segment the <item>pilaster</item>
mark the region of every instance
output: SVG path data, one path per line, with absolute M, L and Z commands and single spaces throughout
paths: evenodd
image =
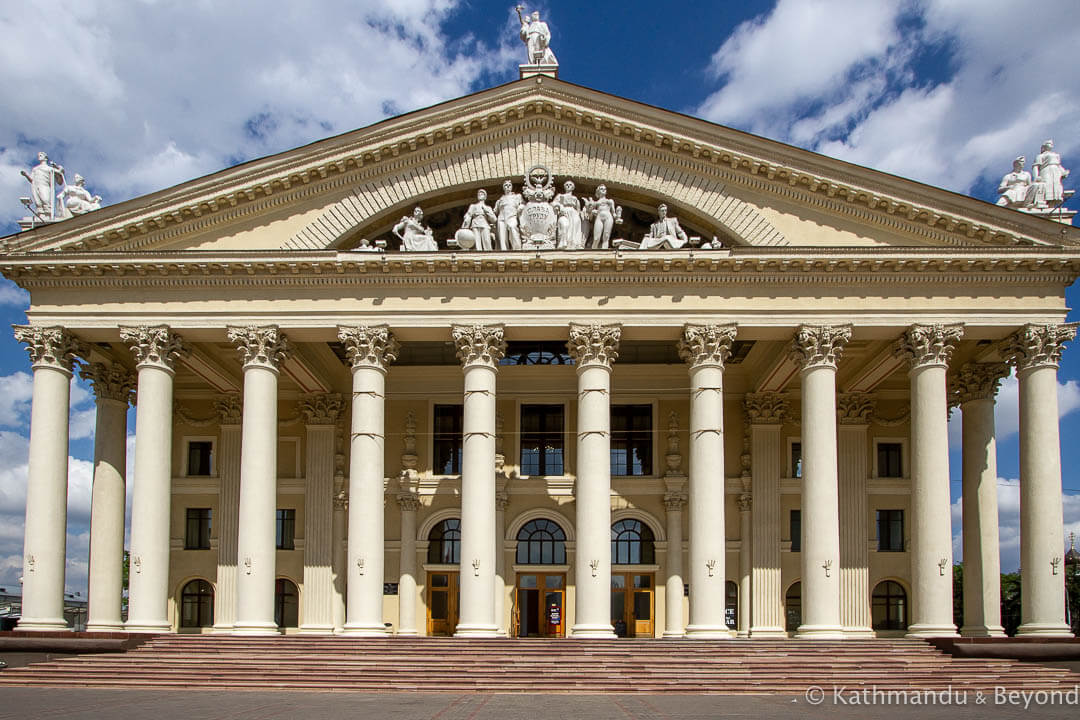
M 220 445 L 218 449 L 217 466 L 219 480 L 218 513 L 213 522 L 218 538 L 217 581 L 215 590 L 214 633 L 231 633 L 236 618 L 238 570 L 237 566 L 241 460 L 242 422 L 242 400 L 240 394 L 232 393 L 221 396 L 213 403 L 220 419 Z
M 343 399 L 339 393 L 305 395 L 300 401 L 300 410 L 306 422 L 306 466 L 303 622 L 299 629 L 301 633 L 328 634 L 333 632 L 333 587 L 332 554 L 334 459 L 336 426 L 343 409 Z
M 864 393 L 841 393 L 838 404 L 838 468 L 839 498 L 841 623 L 846 637 L 873 637 L 868 570 L 868 540 L 869 536 L 867 480 L 869 476 L 867 463 L 868 427 L 875 405 L 873 398 Z
M 751 507 L 752 529 L 751 622 L 749 635 L 753 638 L 787 638 L 783 610 L 783 591 L 781 574 L 780 533 L 781 528 L 780 505 L 780 482 L 783 456 L 781 432 L 783 421 L 789 411 L 789 402 L 779 393 L 747 394 L 744 399 L 744 414 L 749 425 L 752 494 L 755 499 Z

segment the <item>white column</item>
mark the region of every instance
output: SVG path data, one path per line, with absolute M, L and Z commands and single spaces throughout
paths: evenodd
M 780 480 L 785 453 L 782 447 L 781 433 L 783 420 L 789 409 L 789 403 L 778 393 L 747 394 L 743 401 L 746 419 L 750 425 L 751 447 L 751 486 L 754 499 L 751 511 L 752 521 L 751 625 L 749 634 L 753 638 L 786 638 L 783 592 L 780 564 Z
M 841 623 L 846 637 L 873 638 L 868 565 L 869 515 L 867 482 L 868 478 L 868 442 L 869 422 L 876 406 L 871 397 L 861 393 L 844 393 L 839 396 L 838 409 L 838 457 L 840 556 Z
M 278 378 L 280 365 L 288 353 L 288 341 L 275 326 L 228 327 L 227 336 L 239 349 L 243 363 L 244 382 L 243 395 L 241 465 L 238 528 L 237 612 L 232 633 L 239 635 L 270 635 L 279 633 L 274 611 L 276 568 L 276 551 Z
M 667 551 L 665 562 L 666 566 L 665 607 L 665 627 L 662 637 L 678 639 L 685 636 L 683 605 L 684 590 L 683 567 L 683 510 L 688 502 L 686 492 L 669 490 L 664 497 L 666 512 Z
M 217 580 L 214 601 L 214 633 L 231 633 L 235 622 L 237 605 L 237 556 L 240 491 L 242 428 L 242 402 L 239 394 L 226 394 L 214 402 L 221 421 L 220 438 L 216 461 L 219 486 L 217 514 L 211 521 L 218 538 Z
M 333 577 L 332 602 L 334 633 L 343 633 L 346 618 L 346 588 L 348 495 L 343 476 L 335 476 L 335 491 L 333 503 L 332 534 L 333 538 L 332 565 Z
M 1063 513 L 1057 388 L 1057 372 L 1064 343 L 1076 337 L 1077 323 L 1060 325 L 1027 325 L 1009 339 L 1006 352 L 1017 369 L 1019 383 L 1021 546 L 1021 623 L 1017 635 L 1067 637 L 1073 635 L 1065 620 L 1064 593 L 1065 566 L 1064 562 Z
M 619 325 L 571 325 L 568 349 L 575 362 L 578 377 L 577 470 L 575 493 L 577 538 L 575 549 L 575 623 L 570 631 L 573 636 L 583 638 L 615 638 L 611 619 L 611 549 L 610 399 L 612 363 L 617 359 L 621 329 Z
M 173 629 L 168 617 L 171 505 L 172 418 L 174 362 L 184 351 L 180 338 L 166 326 L 120 328 L 120 337 L 130 345 L 137 362 L 137 399 L 133 497 L 131 518 L 128 619 L 124 629 L 130 632 L 167 632 Z
M 387 635 L 383 613 L 383 594 L 385 558 L 384 508 L 385 496 L 384 420 L 385 410 L 385 387 L 387 368 L 397 357 L 398 344 L 387 326 L 338 327 L 338 337 L 345 345 L 352 369 L 351 433 L 346 584 L 346 619 L 344 635 L 380 637 Z
M 837 363 L 843 348 L 851 337 L 851 326 L 840 326 L 799 326 L 792 347 L 792 355 L 800 367 L 802 410 L 801 418 L 802 440 L 802 547 L 801 551 L 802 623 L 797 631 L 798 638 L 843 638 L 840 614 L 840 560 L 836 399 L 836 377 Z
M 461 512 L 461 556 L 459 621 L 454 636 L 495 637 L 499 631 L 494 606 L 496 552 L 495 545 L 495 490 L 496 376 L 498 363 L 505 353 L 502 325 L 454 325 L 452 334 L 464 371 L 464 389 Z
M 14 326 L 15 339 L 26 344 L 32 362 L 33 378 L 23 566 L 22 615 L 16 629 L 39 631 L 68 630 L 63 611 L 63 601 L 66 555 L 66 541 L 69 399 L 73 365 L 79 355 L 85 353 L 82 344 L 61 327 Z
M 1000 379 L 1008 375 L 1008 366 L 1003 363 L 968 363 L 957 374 L 954 384 L 954 399 L 960 406 L 962 417 L 962 453 L 963 625 L 960 630 L 961 636 L 984 637 L 1005 637 L 1000 618 L 1000 568 L 994 399 Z
M 956 636 L 952 600 L 953 578 L 951 512 L 948 447 L 946 373 L 954 346 L 962 334 L 962 325 L 912 325 L 896 345 L 896 353 L 908 360 L 911 402 L 911 506 L 913 518 L 911 538 L 912 598 L 912 621 L 907 634 L 914 637 Z
M 397 499 L 401 514 L 401 528 L 398 591 L 399 617 L 397 634 L 405 636 L 418 636 L 416 607 L 417 587 L 416 516 L 420 503 L 419 498 L 414 492 L 400 492 Z
M 751 493 L 742 493 L 737 500 L 740 516 L 740 538 L 738 595 L 737 616 L 737 636 L 742 637 L 749 637 L 751 617 L 752 569 L 752 497 Z
M 731 633 L 725 622 L 726 594 L 726 546 L 723 387 L 724 362 L 729 355 L 736 332 L 735 326 L 695 325 L 687 324 L 679 344 L 680 355 L 689 365 L 690 387 L 689 468 L 689 575 L 690 584 L 688 638 L 730 638 Z
M 135 376 L 122 366 L 94 363 L 81 369 L 81 376 L 92 384 L 96 398 L 96 419 L 94 447 L 94 475 L 92 488 L 89 561 L 89 586 L 87 631 L 120 631 L 124 628 L 121 613 L 126 496 L 125 491 L 127 410 L 135 385 Z
M 333 595 L 332 546 L 334 465 L 336 425 L 342 410 L 342 398 L 340 394 L 312 394 L 301 398 L 300 409 L 305 418 L 307 434 L 306 441 L 305 541 L 304 546 L 303 621 L 298 631 L 307 634 L 329 634 L 333 632 Z
M 505 529 L 505 512 L 509 502 L 509 494 L 504 491 L 497 491 L 495 500 L 496 504 L 495 529 L 495 568 L 494 601 L 495 622 L 498 627 L 498 633 L 500 637 L 508 637 L 509 630 L 505 605 L 506 585 L 506 570 L 504 541 Z

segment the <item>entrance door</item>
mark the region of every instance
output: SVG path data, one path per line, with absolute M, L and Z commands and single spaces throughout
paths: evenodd
M 611 595 L 611 621 L 616 633 L 620 637 L 652 637 L 654 633 L 654 593 L 652 573 L 613 573 Z
M 428 635 L 437 636 L 451 636 L 458 622 L 458 611 L 460 596 L 458 580 L 460 573 L 453 571 L 428 572 L 428 599 L 427 606 L 428 612 L 427 631 Z
M 522 637 L 563 637 L 565 622 L 564 602 L 565 598 L 565 574 L 523 574 L 518 576 L 516 591 L 517 636 Z

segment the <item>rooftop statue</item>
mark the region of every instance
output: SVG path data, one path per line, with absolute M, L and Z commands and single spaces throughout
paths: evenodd
M 573 193 L 576 185 L 568 179 L 564 184 L 564 192 L 554 197 L 554 206 L 558 214 L 557 227 L 557 245 L 558 249 L 575 250 L 585 249 L 585 232 L 580 200 Z
M 522 16 L 523 6 L 517 5 L 516 10 L 521 24 L 520 35 L 522 41 L 526 44 L 528 51 L 528 64 L 537 65 L 558 65 L 557 59 L 550 47 L 551 33 L 546 23 L 541 21 L 539 12 L 535 11 L 530 15 Z
M 1052 139 L 1048 139 L 1042 144 L 1040 152 L 1035 159 L 1032 165 L 1034 182 L 1041 186 L 1041 197 L 1037 197 L 1035 203 L 1037 207 L 1058 206 L 1067 199 L 1062 182 L 1069 174 L 1069 170 L 1062 168 L 1060 155 L 1053 150 L 1054 146 Z
M 555 195 L 554 184 L 554 177 L 548 169 L 541 165 L 535 165 L 525 174 L 522 193 L 525 203 L 519 210 L 518 221 L 522 239 L 522 250 L 556 250 L 558 216 L 552 201 Z
M 74 185 L 66 185 L 59 195 L 63 208 L 63 217 L 68 217 L 85 214 L 101 208 L 101 196 L 92 195 L 85 189 L 85 179 L 77 173 L 74 179 Z
M 497 218 L 496 227 L 500 251 L 521 250 L 521 239 L 518 215 L 524 201 L 522 195 L 514 192 L 512 183 L 509 179 L 503 182 L 503 194 L 496 202 L 494 206 L 494 212 Z
M 467 249 L 474 248 L 480 251 L 488 251 L 493 250 L 491 226 L 497 223 L 497 219 L 491 207 L 486 203 L 487 193 L 483 188 L 477 191 L 477 201 L 469 206 L 465 213 L 461 228 L 455 236 L 460 247 Z
M 613 199 L 607 197 L 607 187 L 601 183 L 596 190 L 596 197 L 585 201 L 585 218 L 592 221 L 592 234 L 591 249 L 601 248 L 606 249 L 610 247 L 610 239 L 614 225 L 622 223 L 622 208 L 617 206 Z
M 1023 169 L 1027 158 L 1023 156 L 1019 156 L 1013 162 L 1013 168 L 1011 172 L 1003 176 L 998 188 L 999 198 L 996 204 L 1005 207 L 1023 207 L 1029 204 L 1029 196 L 1034 194 L 1031 174 Z
M 1069 170 L 1062 167 L 1060 155 L 1054 151 L 1053 140 L 1047 140 L 1042 144 L 1040 152 L 1033 163 L 1031 173 L 1024 170 L 1025 156 L 1017 157 L 1013 162 L 1013 170 L 1002 177 L 998 188 L 999 198 L 995 204 L 1026 213 L 1070 223 L 1076 212 L 1063 207 L 1064 203 L 1074 195 L 1074 191 L 1063 188 L 1063 180 L 1069 176 Z
M 643 238 L 640 244 L 625 240 L 616 241 L 615 246 L 620 249 L 638 249 L 642 250 L 659 249 L 679 249 L 690 243 L 690 239 L 680 225 L 676 217 L 667 215 L 668 207 L 662 203 L 658 208 L 659 219 L 650 226 L 649 234 Z
M 422 210 L 419 206 L 415 208 L 412 216 L 404 216 L 392 229 L 393 234 L 401 240 L 401 250 L 407 252 L 438 252 L 438 245 L 434 239 L 432 230 L 422 224 L 423 216 Z
M 50 161 L 45 152 L 39 152 L 37 156 L 39 163 L 28 172 L 20 171 L 31 185 L 31 197 L 23 199 L 23 203 L 36 215 L 37 220 L 50 222 L 62 218 L 57 211 L 55 200 L 57 187 L 65 184 L 63 167 Z

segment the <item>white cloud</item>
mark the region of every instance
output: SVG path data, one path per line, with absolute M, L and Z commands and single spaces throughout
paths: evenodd
M 995 437 L 999 442 L 1012 437 L 1019 432 L 1019 384 L 1014 372 L 1002 380 L 995 402 Z M 1073 380 L 1058 383 L 1058 417 L 1062 419 L 1080 409 L 1080 381 Z M 962 445 L 962 411 L 958 408 L 952 412 L 949 422 L 949 443 L 951 448 L 960 449 Z
M 25 309 L 29 307 L 30 296 L 28 292 L 19 287 L 9 280 L 5 278 L 0 278 L 0 306 L 11 306 Z M 4 169 L 0 167 L 0 173 Z
M 10 375 L 0 376 L 0 427 L 20 427 L 29 425 L 30 404 L 32 396 L 32 376 L 26 372 L 17 372 Z

